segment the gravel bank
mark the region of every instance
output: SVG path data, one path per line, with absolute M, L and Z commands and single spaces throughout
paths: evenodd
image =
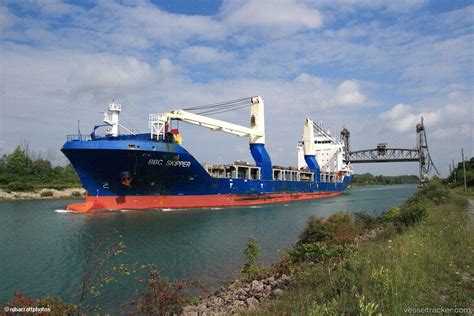
M 30 192 L 19 192 L 3 190 L 0 190 L 0 200 L 27 200 L 50 199 L 55 199 L 78 198 L 82 198 L 85 194 L 85 190 L 82 188 L 69 188 L 61 190 L 51 189 L 42 189 Z

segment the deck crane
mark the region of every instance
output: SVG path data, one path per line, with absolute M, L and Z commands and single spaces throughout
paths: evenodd
M 164 139 L 167 128 L 173 120 L 180 121 L 199 126 L 205 127 L 213 131 L 219 131 L 235 135 L 241 137 L 249 137 L 250 150 L 257 166 L 261 168 L 261 176 L 262 180 L 272 180 L 272 165 L 270 157 L 265 147 L 264 101 L 259 95 L 254 97 L 241 99 L 219 103 L 189 108 L 173 110 L 163 114 L 151 114 L 149 118 L 149 126 L 151 129 L 151 138 Z M 220 113 L 240 108 L 245 106 L 250 106 L 250 127 L 247 127 L 208 117 L 204 115 Z
M 320 168 L 316 159 L 315 154 L 316 156 L 315 143 L 314 127 L 314 123 L 308 116 L 305 121 L 304 128 L 303 139 L 304 159 L 309 169 L 315 174 L 315 178 L 318 179 L 320 178 Z
M 340 153 L 345 151 L 344 143 L 337 140 L 331 136 L 329 132 L 323 128 L 322 123 L 316 124 L 309 117 L 305 119 L 304 128 L 303 139 L 299 142 L 297 147 L 298 151 L 298 169 L 307 167 L 314 173 L 317 178 L 324 176 L 333 176 L 335 171 L 338 170 L 338 177 L 345 175 L 353 174 L 352 173 L 350 166 L 344 162 Z
M 319 178 L 321 173 L 321 167 L 318 162 L 317 155 L 317 149 L 315 144 L 317 143 L 316 134 L 320 139 L 324 139 L 328 144 L 335 145 L 340 145 L 328 132 L 324 130 L 321 125 L 316 124 L 313 120 L 307 117 L 305 121 L 304 128 L 303 139 L 302 144 L 304 157 L 304 161 L 310 170 L 314 173 L 317 178 Z M 325 160 L 321 159 L 321 163 Z

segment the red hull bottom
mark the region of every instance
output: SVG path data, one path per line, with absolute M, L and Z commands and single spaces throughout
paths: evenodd
M 97 210 L 143 209 L 169 209 L 223 207 L 250 206 L 303 200 L 316 199 L 337 196 L 343 192 L 318 192 L 316 193 L 286 193 L 272 194 L 250 195 L 203 195 L 181 196 L 103 196 L 95 197 L 87 196 L 84 203 L 69 204 L 65 209 L 80 212 L 85 212 Z

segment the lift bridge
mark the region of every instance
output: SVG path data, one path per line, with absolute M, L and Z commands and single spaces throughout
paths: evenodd
M 387 143 L 379 143 L 376 148 L 352 151 L 350 149 L 350 133 L 345 127 L 341 132 L 341 139 L 344 143 L 345 149 L 347 153 L 345 159 L 353 163 L 371 163 L 394 162 L 419 162 L 419 172 L 420 186 L 424 186 L 428 182 L 430 174 L 434 174 L 439 175 L 439 172 L 433 162 L 429 152 L 426 133 L 422 116 L 421 121 L 416 125 L 417 141 L 416 148 L 391 148 L 387 146 Z

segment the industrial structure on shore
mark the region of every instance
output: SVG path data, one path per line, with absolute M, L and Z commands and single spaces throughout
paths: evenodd
M 419 162 L 419 172 L 420 186 L 424 186 L 428 182 L 429 178 L 432 173 L 439 175 L 439 172 L 430 156 L 423 117 L 421 117 L 420 123 L 416 124 L 417 142 L 415 148 L 391 148 L 387 146 L 387 143 L 379 143 L 376 148 L 351 151 L 350 146 L 350 132 L 344 127 L 339 135 L 344 144 L 346 155 L 344 160 L 348 163 L 371 163 L 394 162 Z

